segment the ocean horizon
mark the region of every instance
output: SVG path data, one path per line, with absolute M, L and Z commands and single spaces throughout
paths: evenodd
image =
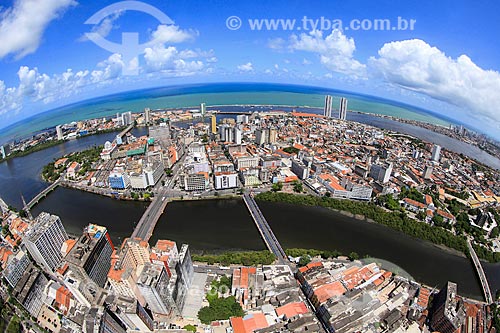
M 310 86 L 283 84 L 259 83 L 211 83 L 168 86 L 127 91 L 81 101 L 46 111 L 32 116 L 0 129 L 0 144 L 25 138 L 43 130 L 75 121 L 112 116 L 118 113 L 131 111 L 135 113 L 142 112 L 147 107 L 152 109 L 199 108 L 200 103 L 206 103 L 207 107 L 235 105 L 257 105 L 299 107 L 323 108 L 325 95 L 330 94 L 333 98 L 333 106 L 336 110 L 341 97 L 346 97 L 348 101 L 348 110 L 379 115 L 393 116 L 399 118 L 426 122 L 438 125 L 447 126 L 451 124 L 458 124 L 454 120 L 425 109 L 388 99 L 341 90 Z

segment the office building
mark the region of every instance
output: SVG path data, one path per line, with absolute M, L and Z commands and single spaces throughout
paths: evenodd
M 339 114 L 339 119 L 342 120 L 346 120 L 347 110 L 347 102 L 348 102 L 346 98 L 342 97 L 341 99 L 340 97 Z
M 234 188 L 238 186 L 237 177 L 238 179 L 238 174 L 235 172 L 215 172 L 214 175 L 214 185 L 216 190 L 226 189 L 230 188 Z
M 217 116 L 213 115 L 211 117 L 211 133 L 215 135 L 216 133 L 217 135 L 217 122 L 216 117 Z
M 150 310 L 154 313 L 168 315 L 171 313 L 172 309 L 169 305 L 169 297 L 168 292 L 169 276 L 165 270 L 165 266 L 160 264 L 146 263 L 137 281 L 137 287 L 147 304 Z
M 324 116 L 329 118 L 332 117 L 332 96 L 330 95 L 326 95 L 325 98 L 324 112 L 323 114 Z
M 128 188 L 130 185 L 130 179 L 127 174 L 127 173 L 122 170 L 114 169 L 110 174 L 108 178 L 109 184 L 109 185 L 112 189 L 121 190 Z
M 63 140 L 63 133 L 61 125 L 60 125 L 56 126 L 57 141 L 58 140 Z
M 61 247 L 68 237 L 60 218 L 55 215 L 51 215 L 45 212 L 41 212 L 36 218 L 23 238 L 23 242 L 31 256 L 40 266 L 42 266 L 49 271 L 51 271 L 60 264 L 62 258 Z
M 189 191 L 203 191 L 209 189 L 209 179 L 208 172 L 200 172 L 196 173 L 186 174 L 181 174 L 180 177 L 181 186 L 183 186 L 184 190 Z
M 111 260 L 110 258 L 114 248 L 106 228 L 94 224 L 90 224 L 83 229 L 83 234 L 78 240 L 66 256 L 65 261 L 72 266 L 72 269 L 80 269 L 81 273 L 86 275 L 100 287 L 104 287 L 107 280 L 107 276 L 111 266 Z
M 306 164 L 302 161 L 294 159 L 292 159 L 292 164 L 291 171 L 295 174 L 296 174 L 299 179 L 303 180 L 309 178 L 310 170 L 310 163 Z
M 443 333 L 452 333 L 457 332 L 464 323 L 466 314 L 463 302 L 457 298 L 457 285 L 452 282 L 448 282 L 433 299 L 433 305 L 430 313 L 431 317 L 430 326 L 433 331 L 437 331 Z
M 390 179 L 393 167 L 392 163 L 388 163 L 390 164 L 381 165 L 373 164 L 370 168 L 370 177 L 383 183 L 387 183 Z
M 439 162 L 440 158 L 441 147 L 438 145 L 434 145 L 432 149 L 431 158 L 432 161 Z
M 151 109 L 149 108 L 145 108 L 144 113 L 144 120 L 146 125 L 151 125 Z
M 260 158 L 257 156 L 239 156 L 238 158 L 237 156 L 235 160 L 236 164 L 236 168 L 238 171 L 242 169 L 249 168 L 257 168 L 259 164 Z

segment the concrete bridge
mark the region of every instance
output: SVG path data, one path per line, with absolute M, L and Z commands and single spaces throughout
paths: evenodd
M 467 243 L 471 257 L 480 280 L 480 281 L 485 299 L 488 304 L 492 304 L 493 303 L 493 299 L 489 285 L 486 276 L 482 267 L 479 259 L 470 241 L 470 239 L 467 239 Z
M 61 179 L 58 179 L 48 187 L 38 194 L 29 202 L 23 207 L 24 212 L 25 211 L 29 210 L 48 194 L 50 192 L 55 189 L 55 188 L 61 184 Z
M 279 264 L 289 264 L 288 258 L 281 246 L 279 242 L 272 231 L 267 221 L 260 210 L 257 204 L 252 195 L 248 194 L 244 194 L 243 199 L 267 247 L 273 254 L 277 257 Z

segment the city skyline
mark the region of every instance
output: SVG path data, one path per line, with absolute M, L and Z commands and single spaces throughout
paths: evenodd
M 325 2 L 311 7 L 299 1 L 291 5 L 236 2 L 230 8 L 213 1 L 197 5 L 197 15 L 193 15 L 193 7 L 188 4 L 145 1 L 167 15 L 175 23 L 164 25 L 146 14 L 129 11 L 115 11 L 97 25 L 84 24 L 86 20 L 103 8 L 116 2 L 87 3 L 70 0 L 47 0 L 31 6 L 27 0 L 15 0 L 0 8 L 0 71 L 0 118 L 4 127 L 43 111 L 91 98 L 129 90 L 168 85 L 219 82 L 271 82 L 296 83 L 344 90 L 386 98 L 428 109 L 476 128 L 498 139 L 499 119 L 497 91 L 500 85 L 498 46 L 490 43 L 492 30 L 497 32 L 499 23 L 493 18 L 499 4 L 488 3 L 480 6 L 463 1 L 458 3 L 444 2 L 437 4 L 426 1 L 417 6 L 380 1 L 376 4 L 357 1 L 340 4 Z M 95 32 L 117 43 L 124 31 L 139 32 L 141 42 L 151 42 L 133 65 L 138 71 L 138 76 L 122 75 L 132 66 L 124 63 L 122 54 L 105 51 L 87 39 L 85 32 Z M 384 31 L 348 29 L 347 23 L 357 19 L 387 19 L 395 24 L 402 19 L 415 23 L 413 28 Z M 294 19 L 299 26 L 292 29 L 251 29 L 249 19 Z M 28 31 L 22 22 L 35 12 L 39 18 Z M 227 19 L 233 16 L 240 18 L 242 26 L 235 30 Z M 342 20 L 342 30 L 326 29 L 335 20 Z M 449 6 L 453 6 L 455 15 L 447 15 Z M 14 40 L 12 31 L 18 32 Z

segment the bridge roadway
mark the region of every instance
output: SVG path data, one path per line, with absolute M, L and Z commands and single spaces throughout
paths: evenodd
M 287 256 L 281 246 L 279 242 L 272 231 L 267 221 L 263 215 L 253 197 L 249 194 L 245 193 L 243 196 L 244 201 L 259 231 L 263 240 L 270 251 L 277 257 L 279 264 L 289 264 Z
M 61 184 L 61 178 L 60 178 L 57 180 L 48 187 L 38 194 L 28 203 L 23 207 L 23 210 L 27 210 L 30 209 L 36 204 L 51 191 Z
M 159 218 L 163 212 L 168 202 L 169 201 L 165 199 L 166 189 L 162 189 L 154 198 L 150 205 L 148 207 L 135 228 L 132 234 L 131 238 L 140 238 L 144 240 L 148 241 L 156 224 L 156 222 Z
M 479 258 L 478 258 L 476 253 L 471 244 L 470 239 L 467 239 L 467 243 L 469 250 L 470 254 L 479 277 L 480 281 L 486 301 L 489 305 L 493 303 L 493 299 L 489 285 L 485 274 L 480 262 Z
M 168 184 L 159 188 L 154 197 L 151 203 L 146 210 L 136 226 L 130 238 L 140 238 L 146 241 L 149 241 L 158 220 L 163 213 L 170 199 L 173 198 L 182 196 L 182 192 L 173 189 L 175 182 L 178 177 L 185 158 L 184 154 L 175 164 L 172 168 L 173 175 L 167 182 Z M 161 177 L 165 179 L 165 175 Z M 161 178 L 159 182 L 160 184 Z
M 127 133 L 134 127 L 134 124 L 131 124 L 119 133 L 120 138 L 121 138 Z

